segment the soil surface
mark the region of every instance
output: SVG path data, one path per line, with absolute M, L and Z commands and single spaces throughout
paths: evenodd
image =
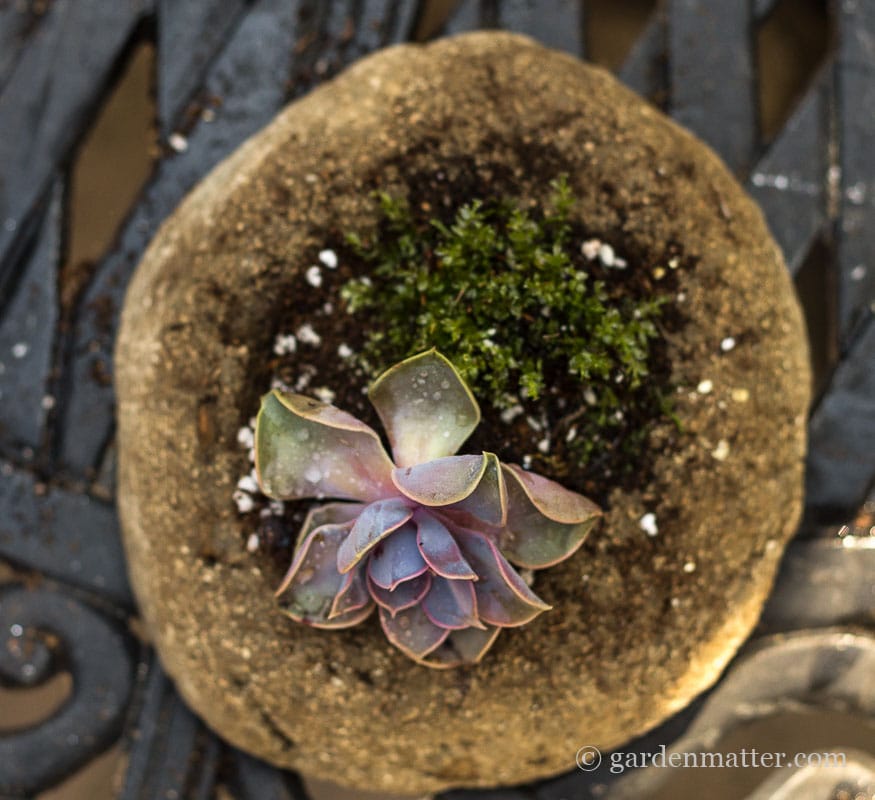
M 121 513 L 134 588 L 165 666 L 195 710 L 227 740 L 277 764 L 359 788 L 412 793 L 444 788 L 518 783 L 570 769 L 582 744 L 616 747 L 668 717 L 711 683 L 754 625 L 799 512 L 809 378 L 803 326 L 788 273 L 758 211 L 710 150 L 618 84 L 609 74 L 510 34 L 488 33 L 387 50 L 363 61 L 291 107 L 208 176 L 157 235 L 130 287 L 117 352 Z M 280 571 L 276 560 L 245 548 L 247 522 L 230 498 L 249 463 L 236 438 L 271 373 L 272 347 L 292 307 L 306 309 L 314 294 L 305 276 L 328 231 L 368 230 L 377 219 L 374 185 L 406 195 L 415 176 L 445 174 L 451 203 L 457 201 L 463 182 L 500 174 L 515 196 L 545 200 L 550 180 L 531 153 L 548 154 L 556 171 L 568 174 L 581 225 L 629 255 L 629 269 L 649 269 L 674 247 L 696 267 L 678 271 L 676 289 L 687 322 L 665 338 L 682 436 L 670 421 L 656 426 L 646 441 L 652 476 L 636 489 L 606 482 L 598 488 L 611 504 L 604 523 L 569 561 L 535 575 L 534 590 L 555 607 L 525 627 L 503 632 L 481 665 L 439 673 L 416 665 L 386 642 L 375 620 L 345 632 L 322 632 L 294 624 L 279 612 L 272 594 Z

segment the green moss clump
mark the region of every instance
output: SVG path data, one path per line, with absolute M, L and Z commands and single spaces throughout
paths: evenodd
M 659 296 L 633 297 L 623 292 L 621 283 L 594 278 L 579 250 L 581 243 L 570 216 L 575 201 L 565 179 L 552 182 L 552 194 L 542 210 L 529 211 L 506 199 L 474 201 L 462 206 L 448 224 L 434 219 L 416 220 L 406 201 L 380 193 L 382 219 L 374 238 L 367 242 L 352 234 L 347 238 L 355 253 L 370 265 L 369 276 L 350 279 L 341 291 L 349 312 L 367 320 L 368 334 L 358 362 L 372 376 L 396 361 L 433 346 L 451 359 L 483 405 L 500 410 L 520 405 L 535 410 L 560 393 L 587 397 L 587 419 L 595 428 L 613 425 L 622 417 L 626 400 L 640 390 L 648 378 L 652 342 L 660 336 L 657 324 L 665 298 Z M 574 461 L 587 462 L 599 445 L 580 436 Z

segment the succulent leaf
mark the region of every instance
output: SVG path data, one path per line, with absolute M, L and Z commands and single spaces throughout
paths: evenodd
M 338 548 L 336 567 L 340 573 L 345 573 L 354 567 L 376 544 L 406 523 L 412 516 L 413 510 L 406 500 L 396 497 L 377 501 L 365 507 L 353 524 L 348 536 Z
M 432 515 L 422 510 L 418 510 L 414 513 L 413 520 L 417 526 L 417 545 L 422 556 L 430 568 L 439 576 L 449 579 L 477 580 L 477 576 L 462 554 L 456 542 L 448 528 Z
M 368 576 L 374 584 L 390 591 L 395 590 L 398 585 L 421 575 L 427 571 L 428 567 L 417 546 L 417 534 L 415 526 L 409 523 L 404 525 L 374 547 L 368 560 Z
M 447 456 L 417 465 L 392 469 L 391 479 L 398 490 L 416 503 L 426 506 L 441 507 L 462 501 L 474 492 L 481 480 L 487 468 L 487 459 L 485 455 L 471 455 Z
M 524 624 L 551 607 L 534 594 L 490 540 L 482 534 L 456 527 L 454 533 L 463 553 L 478 575 L 478 581 L 474 584 L 479 618 L 486 623 L 503 627 L 516 627 Z
M 315 506 L 308 511 L 298 535 L 296 543 L 296 551 L 313 529 L 327 524 L 335 524 L 352 523 L 359 515 L 364 508 L 364 504 L 348 502 L 339 502 Z
M 488 626 L 483 629 L 471 628 L 460 630 L 452 631 L 445 641 L 423 659 L 422 663 L 434 668 L 445 669 L 465 665 L 472 665 L 479 662 L 495 641 L 501 629 L 497 627 Z
M 377 585 L 368 577 L 368 588 L 371 595 L 378 605 L 385 609 L 393 616 L 403 610 L 419 604 L 430 588 L 432 580 L 431 574 L 427 572 L 411 580 L 401 583 L 392 592 Z
M 473 581 L 446 580 L 440 577 L 435 577 L 428 593 L 422 601 L 422 608 L 428 618 L 435 624 L 442 628 L 459 629 L 470 627 L 483 628 L 477 616 L 477 605 Z
M 529 567 L 549 566 L 574 552 L 601 512 L 591 501 L 545 478 L 499 462 L 496 454 L 452 455 L 479 421 L 479 408 L 447 359 L 431 350 L 391 368 L 373 385 L 371 395 L 387 429 L 400 466 L 394 467 L 373 430 L 343 411 L 300 395 L 273 392 L 263 398 L 256 429 L 256 465 L 263 492 L 279 499 L 330 497 L 354 502 L 329 502 L 312 508 L 303 522 L 291 566 L 278 590 L 286 614 L 301 623 L 324 628 L 344 628 L 360 623 L 378 606 L 382 629 L 393 644 L 419 663 L 438 668 L 476 663 L 492 645 L 500 629 L 524 624 L 551 607 L 533 593 L 509 562 Z
M 369 396 L 387 432 L 396 464 L 403 467 L 419 464 L 454 454 L 475 429 L 480 420 L 480 410 L 470 390 L 448 359 L 433 349 L 407 359 L 390 368 L 375 381 L 369 392 Z
M 358 610 L 366 606 L 372 599 L 368 589 L 364 569 L 354 569 L 342 576 L 342 581 L 331 607 L 328 617 L 331 620 Z
M 274 390 L 263 398 L 256 425 L 255 442 L 256 469 L 261 490 L 269 497 L 282 500 L 326 497 L 370 502 L 396 493 L 392 486 L 390 475 L 393 465 L 374 430 L 346 412 L 304 396 Z
M 484 452 L 485 468 L 475 489 L 465 498 L 448 506 L 447 510 L 457 510 L 470 514 L 491 526 L 502 527 L 507 523 L 507 492 L 505 480 L 498 457 L 492 453 Z
M 391 615 L 385 608 L 380 607 L 379 614 L 381 625 L 389 641 L 412 659 L 419 661 L 443 642 L 450 633 L 449 629 L 439 627 L 430 622 L 420 604 Z
M 373 609 L 373 603 L 368 599 L 364 605 L 354 609 L 348 609 L 332 618 L 331 614 L 337 593 L 341 588 L 344 576 L 339 574 L 336 567 L 337 550 L 341 541 L 347 536 L 349 525 L 334 525 L 328 524 L 315 529 L 309 534 L 297 552 L 289 571 L 277 593 L 285 595 L 282 610 L 296 621 L 321 628 L 342 628 L 357 624 L 369 615 Z
M 508 520 L 500 542 L 502 551 L 511 562 L 520 566 L 532 568 L 548 567 L 565 559 L 578 549 L 602 512 L 599 507 L 581 495 L 566 489 L 554 481 L 524 470 L 516 465 L 503 464 L 502 468 L 507 478 L 508 504 Z

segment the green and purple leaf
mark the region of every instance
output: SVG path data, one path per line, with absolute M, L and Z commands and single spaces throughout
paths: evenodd
M 487 459 L 485 455 L 473 455 L 449 456 L 412 466 L 395 468 L 390 475 L 397 490 L 416 503 L 431 507 L 442 507 L 457 503 L 469 497 L 478 486 L 487 468 Z
M 508 497 L 508 519 L 500 541 L 501 550 L 511 562 L 523 567 L 542 568 L 552 566 L 568 557 L 578 549 L 602 512 L 599 507 L 581 495 L 566 489 L 556 482 L 524 470 L 518 466 L 502 464 L 506 478 Z
M 368 576 L 375 585 L 392 592 L 400 584 L 418 577 L 427 571 L 428 567 L 417 546 L 417 536 L 416 527 L 411 524 L 407 523 L 377 544 L 371 551 L 367 566 Z
M 413 520 L 417 527 L 417 545 L 422 556 L 432 570 L 438 575 L 444 578 L 458 580 L 476 580 L 476 573 L 464 558 L 456 542 L 448 528 L 432 515 L 420 509 L 414 513 Z
M 477 603 L 473 581 L 447 580 L 436 576 L 432 581 L 431 589 L 422 601 L 422 608 L 428 618 L 438 627 L 456 630 L 471 627 L 480 628 L 484 627 L 477 617 Z
M 492 453 L 483 452 L 485 467 L 475 488 L 468 496 L 461 500 L 448 505 L 447 510 L 465 512 L 490 526 L 503 527 L 507 520 L 507 491 L 504 477 L 498 457 Z
M 412 659 L 419 661 L 441 644 L 450 633 L 449 629 L 441 628 L 433 624 L 428 618 L 419 604 L 399 612 L 393 616 L 386 608 L 380 607 L 379 614 L 381 625 L 389 641 Z
M 345 577 L 338 573 L 336 564 L 338 546 L 348 536 L 349 523 L 338 525 L 324 525 L 311 531 L 298 550 L 291 566 L 276 595 L 284 595 L 282 608 L 284 612 L 298 622 L 321 628 L 344 628 L 357 624 L 366 618 L 374 608 L 368 597 L 363 604 L 355 608 L 349 607 L 332 617 L 336 597 L 342 586 Z
M 408 501 L 402 498 L 394 497 L 375 502 L 365 507 L 353 524 L 348 536 L 341 544 L 337 552 L 336 569 L 341 573 L 349 572 L 379 542 L 410 520 L 413 514 L 413 509 Z
M 308 511 L 298 535 L 296 542 L 296 551 L 313 529 L 323 525 L 351 523 L 357 518 L 365 507 L 363 503 L 339 502 L 315 506 Z
M 378 413 L 388 436 L 396 465 L 404 467 L 419 464 L 454 454 L 475 429 L 480 419 L 479 408 L 471 392 L 449 360 L 433 349 L 407 359 L 390 368 L 375 381 L 369 392 L 370 399 Z
M 398 612 L 419 604 L 430 588 L 432 580 L 431 574 L 427 572 L 411 580 L 401 583 L 392 592 L 377 585 L 368 577 L 368 589 L 371 595 L 378 605 L 385 609 L 394 617 Z
M 372 599 L 367 586 L 366 577 L 363 569 L 354 569 L 342 576 L 342 581 L 331 607 L 329 614 L 329 620 L 357 611 L 367 605 Z
M 424 658 L 421 663 L 433 668 L 446 669 L 466 665 L 472 665 L 478 663 L 494 643 L 501 629 L 497 627 L 486 627 L 485 629 L 469 628 L 462 630 L 452 631 L 443 643 Z
M 275 390 L 263 398 L 256 424 L 255 443 L 256 469 L 260 486 L 265 495 L 276 499 L 335 498 L 369 502 L 396 494 L 390 478 L 393 465 L 374 430 L 345 412 L 302 395 L 288 394 Z
M 502 627 L 515 627 L 525 624 L 542 612 L 552 607 L 535 595 L 495 546 L 485 535 L 457 527 L 452 531 L 467 561 L 471 564 L 478 576 L 478 581 L 474 584 L 479 618 L 486 623 Z

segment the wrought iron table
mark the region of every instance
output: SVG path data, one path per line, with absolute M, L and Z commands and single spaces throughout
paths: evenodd
M 307 798 L 299 777 L 273 769 L 223 744 L 182 704 L 153 654 L 131 631 L 136 608 L 128 586 L 113 503 L 113 441 L 112 344 L 125 285 L 156 228 L 200 177 L 287 103 L 365 52 L 413 37 L 425 3 L 390 0 L 0 0 L 0 567 L 0 681 L 7 686 L 36 686 L 63 669 L 73 674 L 72 696 L 35 728 L 0 733 L 0 797 L 27 798 L 55 784 L 119 740 L 128 757 L 119 800 L 207 799 L 221 787 L 235 798 Z M 654 9 L 618 75 L 716 148 L 762 206 L 794 276 L 813 272 L 821 291 L 807 310 L 827 321 L 812 343 L 819 352 L 832 354 L 817 402 L 811 410 L 806 514 L 757 631 L 711 691 L 627 750 L 653 751 L 665 743 L 681 752 L 706 749 L 741 722 L 799 708 L 832 708 L 870 717 L 875 713 L 875 431 L 875 0 L 835 0 L 828 6 L 836 41 L 781 130 L 765 137 L 757 109 L 757 32 L 776 11 L 777 0 L 668 0 Z M 112 246 L 73 303 L 62 301 L 58 287 L 67 241 L 72 159 L 120 70 L 139 42 L 155 41 L 157 114 L 164 153 Z M 516 30 L 585 58 L 593 1 L 464 0 L 454 6 L 442 33 L 492 26 Z M 537 785 L 483 792 L 451 791 L 444 797 L 507 800 L 649 796 L 669 772 L 650 769 L 616 774 L 577 771 Z M 778 773 L 751 797 L 829 797 L 875 783 L 875 761 L 859 752 L 840 770 Z M 211 114 L 198 113 L 204 97 L 218 99 Z

